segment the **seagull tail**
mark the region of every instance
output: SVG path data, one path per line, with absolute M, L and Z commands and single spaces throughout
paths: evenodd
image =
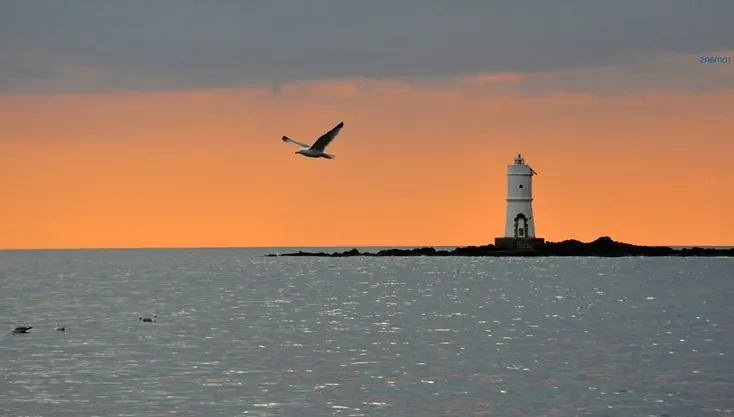
M 324 157 L 328 159 L 335 159 L 336 157 L 335 155 L 331 154 L 324 154 Z

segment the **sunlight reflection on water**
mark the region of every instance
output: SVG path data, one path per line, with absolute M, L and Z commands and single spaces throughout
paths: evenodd
M 246 250 L 0 252 L 0 311 L 9 323 L 34 325 L 29 335 L 2 334 L 0 341 L 0 415 L 137 416 L 178 415 L 190 416 L 275 415 L 299 416 L 492 415 L 731 416 L 734 366 L 728 355 L 734 342 L 732 261 L 725 259 L 579 259 L 345 258 L 341 259 L 265 258 Z M 141 323 L 139 316 L 157 314 L 157 323 Z M 55 322 L 68 325 L 68 332 L 55 332 Z

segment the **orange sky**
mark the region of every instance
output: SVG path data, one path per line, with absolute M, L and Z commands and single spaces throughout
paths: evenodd
M 602 235 L 638 244 L 698 245 L 734 245 L 734 144 L 731 128 L 734 117 L 734 91 L 690 92 L 672 89 L 639 91 L 615 97 L 565 90 L 559 81 L 558 90 L 529 95 L 505 91 L 491 95 L 487 84 L 522 82 L 518 74 L 472 76 L 442 84 L 365 80 L 330 80 L 285 86 L 278 95 L 266 88 L 229 90 L 122 93 L 91 95 L 0 95 L 0 248 L 69 248 L 104 247 L 451 245 L 487 244 L 503 233 L 507 166 L 519 152 L 540 175 L 534 178 L 536 234 L 553 241 L 571 238 L 590 240 Z M 336 160 L 310 159 L 294 154 L 298 147 L 280 142 L 282 134 L 308 143 L 342 119 L 346 126 L 330 148 Z

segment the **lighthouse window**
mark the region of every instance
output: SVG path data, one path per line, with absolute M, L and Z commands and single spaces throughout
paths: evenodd
M 521 184 L 520 183 L 519 188 L 523 188 L 523 185 Z

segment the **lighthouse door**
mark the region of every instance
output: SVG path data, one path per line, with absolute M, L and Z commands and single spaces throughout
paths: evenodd
M 518 214 L 514 220 L 515 238 L 523 238 L 527 237 L 527 219 L 522 213 Z

